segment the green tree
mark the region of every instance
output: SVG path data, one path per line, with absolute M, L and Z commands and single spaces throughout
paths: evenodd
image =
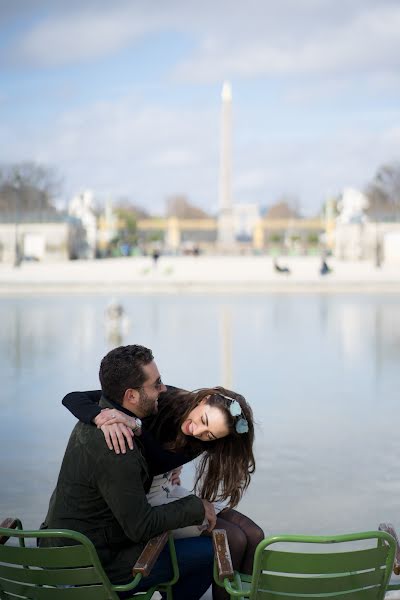
M 120 199 L 117 203 L 114 209 L 116 215 L 117 215 L 119 224 L 118 231 L 118 235 L 116 239 L 116 243 L 123 243 L 132 246 L 136 245 L 138 241 L 137 221 L 139 219 L 148 217 L 148 213 L 140 207 L 133 204 L 128 199 Z

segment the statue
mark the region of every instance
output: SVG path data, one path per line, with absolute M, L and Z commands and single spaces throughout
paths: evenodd
M 338 204 L 339 215 L 336 221 L 340 224 L 361 224 L 366 222 L 368 218 L 365 212 L 369 205 L 367 197 L 361 192 L 353 188 L 345 188 L 343 192 L 342 197 Z

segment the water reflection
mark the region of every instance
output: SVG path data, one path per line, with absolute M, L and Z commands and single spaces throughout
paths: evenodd
M 92 389 L 98 387 L 98 367 L 103 354 L 118 343 L 139 343 L 152 347 L 164 381 L 190 389 L 221 383 L 242 393 L 251 401 L 257 422 L 257 472 L 241 507 L 268 531 L 320 533 L 373 528 L 383 519 L 398 523 L 397 511 L 400 480 L 396 474 L 400 442 L 388 423 L 394 419 L 400 380 L 398 365 L 400 356 L 400 306 L 396 296 L 338 295 L 260 296 L 127 296 L 120 300 L 130 327 L 113 338 L 108 336 L 103 317 L 111 299 L 107 296 L 1 299 L 0 368 L 2 383 L 0 433 L 0 472 L 7 482 L 0 490 L 3 515 L 21 516 L 28 526 L 38 526 L 45 511 L 74 419 L 60 406 L 61 397 L 72 389 Z
M 220 343 L 221 351 L 221 371 L 220 384 L 227 389 L 232 389 L 233 383 L 232 360 L 232 313 L 229 306 L 221 306 L 220 329 L 221 345 Z
M 109 350 L 124 344 L 124 339 L 128 334 L 130 325 L 129 318 L 126 313 L 124 306 L 121 301 L 117 300 L 116 298 L 112 298 L 105 310 L 104 317 L 104 326 L 106 339 Z

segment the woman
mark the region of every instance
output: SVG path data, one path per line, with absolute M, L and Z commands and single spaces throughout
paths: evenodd
M 216 526 L 227 530 L 234 568 L 243 573 L 251 574 L 255 548 L 264 536 L 263 531 L 247 517 L 234 509 L 250 482 L 251 474 L 256 470 L 253 452 L 254 430 L 252 411 L 243 396 L 221 387 L 206 388 L 191 392 L 168 386 L 166 392 L 161 393 L 158 399 L 158 411 L 156 415 L 144 419 L 141 436 L 150 470 L 155 477 L 149 495 L 150 504 L 157 505 L 174 500 L 189 493 L 176 484 L 177 479 L 169 472 L 198 457 L 194 489 L 200 497 L 219 504 L 215 512 L 226 506 L 219 514 Z M 132 429 L 138 428 L 135 419 L 115 409 L 100 409 L 98 404 L 102 391 L 89 392 L 73 392 L 64 397 L 63 403 L 77 418 L 88 423 L 92 421 L 104 432 L 108 446 L 118 451 L 123 450 L 125 438 L 132 448 Z M 192 528 L 186 535 L 195 535 Z M 219 590 L 218 597 L 223 597 L 223 590 Z

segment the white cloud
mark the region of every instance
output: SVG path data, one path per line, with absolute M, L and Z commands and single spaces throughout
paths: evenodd
M 304 3 L 298 3 L 291 14 L 290 20 L 286 18 L 279 22 L 279 27 L 275 28 L 275 19 L 269 22 L 267 14 L 257 25 L 252 18 L 251 11 L 243 15 L 243 26 L 239 36 L 236 28 L 230 29 L 229 25 L 220 32 L 209 32 L 194 56 L 190 57 L 176 68 L 175 75 L 177 79 L 202 82 L 209 81 L 220 81 L 229 73 L 231 77 L 238 76 L 251 77 L 263 75 L 312 74 L 350 73 L 359 70 L 373 72 L 381 70 L 395 72 L 400 62 L 400 41 L 398 33 L 400 26 L 400 4 L 381 4 L 370 7 L 366 4 L 343 21 L 330 20 L 331 5 L 325 14 L 317 13 L 312 15 L 307 26 L 301 18 L 298 30 L 293 32 L 293 28 L 298 22 L 298 18 L 304 10 Z
M 189 148 L 184 149 L 175 147 L 176 148 L 170 147 L 156 154 L 153 159 L 153 165 L 156 167 L 176 167 L 183 168 L 195 165 L 198 161 L 193 151 Z
M 267 171 L 259 168 L 245 168 L 241 170 L 235 178 L 235 185 L 236 193 L 245 193 L 248 191 L 252 193 L 256 190 L 263 189 L 271 178 Z
M 68 6 L 56 2 L 47 4 L 49 16 L 33 21 L 8 48 L 8 56 L 23 64 L 54 66 L 90 60 L 110 55 L 133 44 L 149 32 L 178 32 L 191 38 L 195 52 L 175 68 L 175 77 L 192 81 L 219 81 L 228 76 L 242 76 L 269 75 L 291 73 L 322 73 L 360 69 L 393 69 L 399 66 L 400 45 L 398 33 L 400 26 L 400 4 L 388 0 L 377 3 L 372 0 L 348 0 L 345 5 L 329 0 L 282 0 L 278 2 L 265 2 L 261 0 L 249 0 L 245 3 L 222 0 L 217 3 L 205 0 L 201 3 L 183 3 L 179 0 L 150 3 L 138 0 L 134 3 L 123 1 L 111 5 L 107 2 L 74 2 Z
M 110 11 L 99 12 L 88 11 L 76 13 L 49 17 L 40 22 L 27 33 L 13 51 L 16 62 L 26 63 L 38 66 L 50 67 L 90 60 L 111 54 L 133 42 L 147 31 L 147 24 L 137 16 L 133 18 L 130 13 Z

